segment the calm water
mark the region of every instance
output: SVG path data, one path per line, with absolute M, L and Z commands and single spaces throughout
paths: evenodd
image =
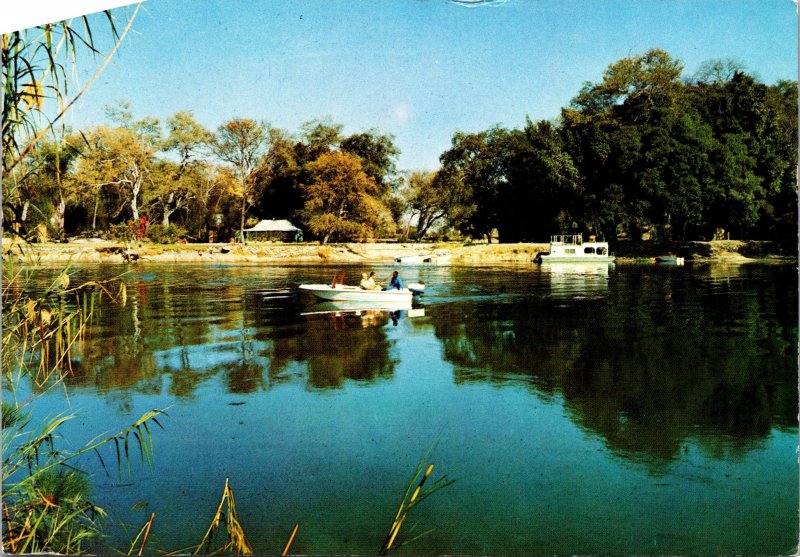
M 103 306 L 95 317 L 93 334 L 78 353 L 67 391 L 54 389 L 35 409 L 44 416 L 70 407 L 81 416 L 65 433 L 66 443 L 121 429 L 150 408 L 168 408 L 163 430 L 154 431 L 155 461 L 152 469 L 135 465 L 121 482 L 113 465 L 107 474 L 91 459 L 96 499 L 118 520 L 130 525 L 130 536 L 156 511 L 155 539 L 163 548 L 180 549 L 200 541 L 229 477 L 245 529 L 258 553 L 280 553 L 295 521 L 301 523 L 293 553 L 376 554 L 418 459 L 429 450 L 435 478 L 445 473 L 458 481 L 414 509 L 407 525 L 432 532 L 398 552 L 412 554 L 793 554 L 798 540 L 797 272 L 794 266 L 623 266 L 575 271 L 534 267 L 402 268 L 403 278 L 428 283 L 419 307 L 398 316 L 383 312 L 313 313 L 312 300 L 276 292 L 306 282 L 330 282 L 335 268 L 308 266 L 141 266 L 78 268 L 80 277 L 108 276 L 129 269 L 127 307 Z M 126 534 L 115 531 L 108 543 L 128 550 Z M 42 284 L 52 270 L 38 268 L 34 277 Z M 363 269 L 343 266 L 353 278 Z

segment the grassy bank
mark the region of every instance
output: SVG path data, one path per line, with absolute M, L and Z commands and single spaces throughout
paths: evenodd
M 435 250 L 446 249 L 451 253 L 450 263 L 471 265 L 480 264 L 530 264 L 537 253 L 548 251 L 548 243 L 491 244 L 481 243 L 353 243 L 337 244 L 252 242 L 244 246 L 229 244 L 155 244 L 147 242 L 125 243 L 96 240 L 87 240 L 64 243 L 26 244 L 3 238 L 3 255 L 10 253 L 19 254 L 24 252 L 42 262 L 115 263 L 130 261 L 179 262 L 242 262 L 331 264 L 352 262 L 391 263 L 395 258 L 431 253 Z M 614 250 L 618 263 L 646 262 L 660 255 L 672 254 L 683 257 L 688 261 L 750 262 L 754 261 L 796 259 L 796 249 L 779 246 L 771 242 L 722 240 L 707 242 L 663 243 L 621 241 Z

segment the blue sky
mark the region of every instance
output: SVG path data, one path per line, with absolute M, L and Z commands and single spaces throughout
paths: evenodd
M 453 131 L 480 131 L 498 123 L 509 128 L 523 126 L 526 117 L 553 120 L 586 81 L 598 81 L 608 64 L 658 46 L 682 61 L 689 76 L 705 60 L 731 57 L 769 85 L 783 79 L 797 80 L 797 20 L 795 3 L 785 0 L 510 0 L 500 5 L 468 8 L 443 0 L 147 0 L 119 54 L 75 108 L 70 121 L 79 127 L 104 121 L 103 106 L 121 98 L 132 102 L 135 115 L 165 118 L 180 110 L 192 110 L 198 120 L 212 129 L 234 116 L 258 119 L 293 132 L 305 121 L 328 116 L 345 126 L 345 134 L 375 128 L 395 136 L 401 169 L 436 169 L 440 153 L 449 147 Z

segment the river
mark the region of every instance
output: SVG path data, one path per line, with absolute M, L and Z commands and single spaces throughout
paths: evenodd
M 330 282 L 335 271 L 345 271 L 353 283 L 364 269 L 355 266 L 143 265 L 77 267 L 73 281 L 126 273 L 126 307 L 105 303 L 96 310 L 90 336 L 74 353 L 74 374 L 35 403 L 37 416 L 70 410 L 80 415 L 65 429 L 63 442 L 84 442 L 98 434 L 123 429 L 150 408 L 167 409 L 162 429 L 153 428 L 155 456 L 152 468 L 133 460 L 130 474 L 119 479 L 112 450 L 105 455 L 107 471 L 93 457 L 82 464 L 93 473 L 94 499 L 133 534 L 155 512 L 151 545 L 174 550 L 200 542 L 229 477 L 242 524 L 257 553 L 280 553 L 296 521 L 301 524 L 291 552 L 309 554 L 375 554 L 379 550 L 406 485 L 421 458 L 436 465 L 430 481 L 444 475 L 457 481 L 414 507 L 402 531 L 429 532 L 395 553 L 418 554 L 793 554 L 798 540 L 798 481 L 797 272 L 794 265 L 688 265 L 684 267 L 629 265 L 584 268 L 523 266 L 402 267 L 403 280 L 426 282 L 426 292 L 410 312 L 332 312 L 295 293 L 300 282 Z M 128 535 L 113 526 L 107 544 L 127 551 Z M 33 270 L 35 283 L 44 285 L 55 268 Z M 389 275 L 390 266 L 377 265 L 378 276 Z

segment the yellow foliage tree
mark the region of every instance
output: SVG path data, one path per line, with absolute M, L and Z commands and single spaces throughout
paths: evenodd
M 332 239 L 345 240 L 364 240 L 375 236 L 376 230 L 391 224 L 391 216 L 389 210 L 379 197 L 381 192 L 379 184 L 364 171 L 360 159 L 353 155 L 339 151 L 331 151 L 321 155 L 307 166 L 311 177 L 310 183 L 301 184 L 305 199 L 305 205 L 301 212 L 301 217 L 312 233 L 322 238 L 323 244 Z

